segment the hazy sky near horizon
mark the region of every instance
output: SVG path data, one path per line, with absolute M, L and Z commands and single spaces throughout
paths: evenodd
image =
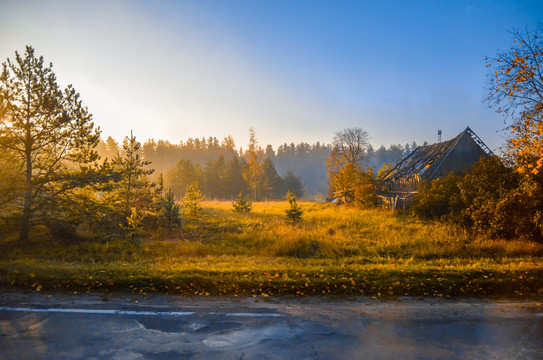
M 23 52 L 27 44 L 51 63 L 61 85 L 73 84 L 92 114 L 104 137 L 112 136 L 119 141 L 133 130 L 139 140 L 162 139 L 177 143 L 188 138 L 214 136 L 220 139 L 232 134 L 238 147 L 247 145 L 249 128 L 254 126 L 260 145 L 319 141 L 329 143 L 336 131 L 357 126 L 367 130 L 374 146 L 437 141 L 437 129 L 443 130 L 443 140 L 454 137 L 468 125 L 494 150 L 504 143 L 504 120 L 484 103 L 488 84 L 485 56 L 495 56 L 497 49 L 508 49 L 512 43 L 511 29 L 517 28 L 533 30 L 543 18 L 543 1 L 157 1 L 0 1 L 0 61 L 14 57 L 14 51 Z

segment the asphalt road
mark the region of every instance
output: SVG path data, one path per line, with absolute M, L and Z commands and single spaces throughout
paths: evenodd
M 408 298 L 385 301 L 366 298 L 335 299 L 325 298 L 253 298 L 199 297 L 111 295 L 106 299 L 101 295 L 66 295 L 34 293 L 19 293 L 0 290 L 0 359 L 368 359 L 543 359 L 543 304 L 535 302 L 515 302 L 468 300 L 420 300 Z

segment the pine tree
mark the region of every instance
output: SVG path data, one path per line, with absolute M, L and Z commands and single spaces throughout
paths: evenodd
M 304 189 L 303 184 L 299 176 L 297 176 L 290 168 L 283 179 L 284 191 L 293 193 L 295 196 L 302 197 L 304 193 Z
M 154 169 L 144 168 L 152 163 L 142 159 L 139 153 L 141 145 L 136 139 L 136 137 L 130 132 L 130 138 L 127 137 L 123 145 L 123 157 L 119 153 L 113 160 L 114 168 L 120 173 L 122 190 L 124 197 L 124 207 L 128 215 L 131 211 L 131 208 L 135 205 L 146 206 L 150 199 L 150 194 L 149 190 L 151 185 L 145 176 L 153 173 Z
M 226 161 L 223 155 L 220 155 L 218 159 L 215 163 L 215 169 L 214 173 L 215 173 L 218 179 L 218 183 L 216 185 L 216 194 L 219 199 L 226 199 L 228 190 L 226 187 L 225 180 L 226 179 L 227 165 Z
M 110 136 L 108 136 L 108 138 L 106 140 L 106 145 L 108 154 L 107 158 L 109 159 L 113 159 L 114 157 L 120 153 L 120 149 L 116 141 Z
M 262 187 L 268 199 L 275 199 L 279 198 L 284 194 L 283 189 L 283 181 L 277 172 L 273 162 L 268 156 L 263 163 L 263 175 L 262 179 L 263 181 Z
M 129 233 L 132 240 L 134 240 L 134 238 L 143 234 L 143 218 L 142 213 L 138 212 L 136 208 L 131 208 L 130 214 L 126 219 L 126 225 L 121 225 L 122 228 Z
M 167 227 L 170 232 L 173 225 L 179 226 L 181 222 L 180 209 L 179 205 L 175 202 L 175 196 L 170 188 L 167 193 L 163 195 L 160 203 L 159 216 L 163 223 L 167 223 Z
M 229 161 L 228 160 L 224 182 L 225 184 L 225 189 L 227 189 L 226 195 L 231 199 L 241 192 L 247 192 L 248 188 L 247 184 L 243 175 L 243 168 L 242 161 L 236 156 Z
M 213 199 L 219 198 L 220 199 L 224 199 L 226 190 L 224 182 L 226 175 L 227 166 L 223 155 L 220 155 L 218 160 L 216 161 L 209 159 L 206 163 L 204 167 L 204 191 L 207 197 Z
M 202 210 L 201 201 L 205 200 L 200 190 L 197 182 L 194 182 L 188 186 L 186 190 L 185 195 L 183 199 L 184 211 L 185 215 L 189 217 L 195 217 L 199 215 Z
M 301 218 L 301 217 L 303 213 L 300 206 L 296 201 L 296 197 L 293 193 L 289 192 L 286 194 L 286 198 L 289 203 L 289 209 L 286 210 L 286 216 L 288 220 L 291 220 L 295 222 L 302 219 Z
M 123 145 L 123 155 L 119 154 L 113 159 L 113 169 L 118 172 L 120 179 L 119 183 L 121 200 L 126 216 L 130 216 L 133 207 L 141 211 L 149 209 L 152 204 L 152 197 L 151 188 L 155 185 L 150 183 L 146 176 L 153 173 L 154 169 L 145 169 L 152 162 L 143 160 L 139 153 L 141 145 L 131 133 L 130 138 L 126 138 Z
M 36 57 L 32 46 L 27 46 L 24 55 L 15 52 L 15 61 L 7 60 L 0 75 L 0 131 L 0 150 L 3 155 L 8 150 L 14 155 L 13 160 L 21 170 L 14 175 L 20 176 L 24 184 L 21 193 L 22 213 L 20 231 L 20 241 L 27 241 L 31 222 L 37 209 L 51 208 L 48 204 L 53 196 L 83 184 L 73 181 L 73 174 L 82 165 L 87 164 L 98 159 L 94 148 L 99 139 L 99 130 L 94 128 L 91 115 L 83 105 L 79 95 L 71 85 L 62 90 L 57 83 L 56 77 L 52 70 L 52 64 L 46 65 L 42 57 Z M 65 186 L 65 178 L 70 178 L 70 186 Z
M 244 196 L 242 192 L 240 192 L 236 201 L 232 202 L 233 207 L 234 211 L 242 213 L 243 212 L 250 212 L 252 207 L 252 203 Z
M 168 187 L 171 187 L 174 193 L 181 197 L 185 195 L 185 190 L 191 183 L 200 181 L 202 177 L 202 171 L 199 165 L 194 163 L 187 159 L 181 159 L 174 168 L 167 172 L 166 177 L 166 182 Z

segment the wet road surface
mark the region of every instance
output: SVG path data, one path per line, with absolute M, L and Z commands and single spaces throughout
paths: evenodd
M 0 359 L 484 359 L 543 359 L 543 304 L 536 302 L 511 302 L 503 301 L 414 299 L 408 298 L 384 301 L 358 297 L 347 299 L 313 298 L 279 298 L 267 299 L 214 297 L 181 297 L 169 295 L 142 296 L 128 295 L 109 295 L 106 302 L 103 295 L 66 295 L 0 291 Z

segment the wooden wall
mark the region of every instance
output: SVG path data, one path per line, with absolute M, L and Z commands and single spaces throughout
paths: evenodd
M 428 180 L 432 180 L 436 178 L 440 178 L 445 176 L 452 172 L 458 173 L 459 174 L 466 170 L 472 170 L 473 164 L 479 160 L 481 156 L 488 156 L 484 151 L 473 139 L 468 133 L 464 133 L 456 145 L 452 148 L 448 154 L 445 154 L 424 173 Z

